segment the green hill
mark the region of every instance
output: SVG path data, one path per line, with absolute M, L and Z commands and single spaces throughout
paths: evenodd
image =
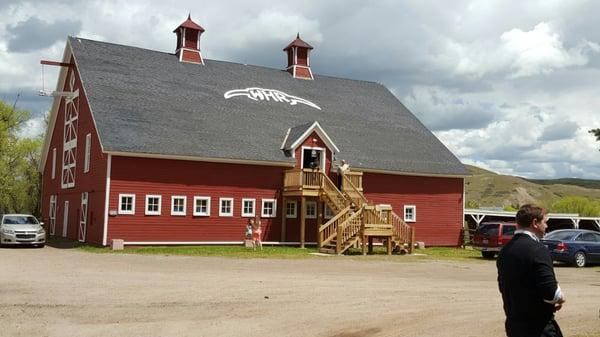
M 600 200 L 600 181 L 595 180 L 573 179 L 539 180 L 535 180 L 506 175 L 502 175 L 473 166 L 466 165 L 472 176 L 465 179 L 465 188 L 467 208 L 477 205 L 481 207 L 515 207 L 527 203 L 537 203 L 549 208 L 555 202 L 564 197 L 571 196 L 577 196 L 591 199 Z

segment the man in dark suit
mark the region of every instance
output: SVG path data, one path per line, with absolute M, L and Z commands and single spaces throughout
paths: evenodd
M 547 226 L 547 210 L 533 205 L 524 205 L 518 211 L 516 217 L 518 228 L 513 238 L 500 252 L 497 260 L 498 278 L 499 288 L 502 295 L 506 317 L 505 325 L 507 336 L 516 337 L 562 336 L 560 329 L 554 318 L 554 313 L 560 309 L 565 301 L 565 297 L 556 281 L 550 252 L 539 240 L 545 233 Z

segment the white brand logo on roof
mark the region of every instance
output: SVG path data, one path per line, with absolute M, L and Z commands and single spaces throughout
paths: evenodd
M 228 91 L 224 94 L 225 99 L 237 96 L 245 96 L 255 101 L 268 101 L 272 100 L 278 102 L 287 103 L 291 105 L 295 105 L 299 103 L 304 104 L 317 109 L 322 110 L 319 106 L 305 99 L 299 97 L 293 96 L 281 91 L 272 89 L 267 89 L 255 87 L 243 89 L 236 89 Z

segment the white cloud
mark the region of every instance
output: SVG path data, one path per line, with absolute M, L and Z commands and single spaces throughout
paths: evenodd
M 45 132 L 46 125 L 44 116 L 38 116 L 40 117 L 35 117 L 28 120 L 21 128 L 17 134 L 18 138 L 35 138 L 41 135 Z

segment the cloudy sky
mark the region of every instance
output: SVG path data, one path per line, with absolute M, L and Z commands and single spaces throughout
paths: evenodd
M 18 106 L 33 112 L 34 117 L 22 135 L 31 135 L 39 131 L 43 114 L 50 108 L 51 100 L 36 95 L 41 88 L 54 89 L 57 70 L 45 66 L 43 83 L 40 59 L 61 60 L 67 35 L 76 36 L 174 53 L 175 36 L 172 32 L 191 12 L 192 18 L 207 30 L 202 37 L 202 51 L 205 58 L 283 68 L 286 61 L 281 49 L 300 32 L 302 38 L 315 47 L 310 59 L 314 73 L 382 82 L 464 163 L 473 164 L 501 173 L 537 178 L 574 177 L 600 179 L 600 146 L 587 130 L 600 126 L 600 54 L 600 1 L 571 0 L 509 1 L 373 1 L 359 0 L 305 1 L 267 0 L 239 1 L 164 1 L 104 0 L 75 2 L 63 0 L 25 1 L 0 0 L 0 99 L 13 104 L 19 94 Z

